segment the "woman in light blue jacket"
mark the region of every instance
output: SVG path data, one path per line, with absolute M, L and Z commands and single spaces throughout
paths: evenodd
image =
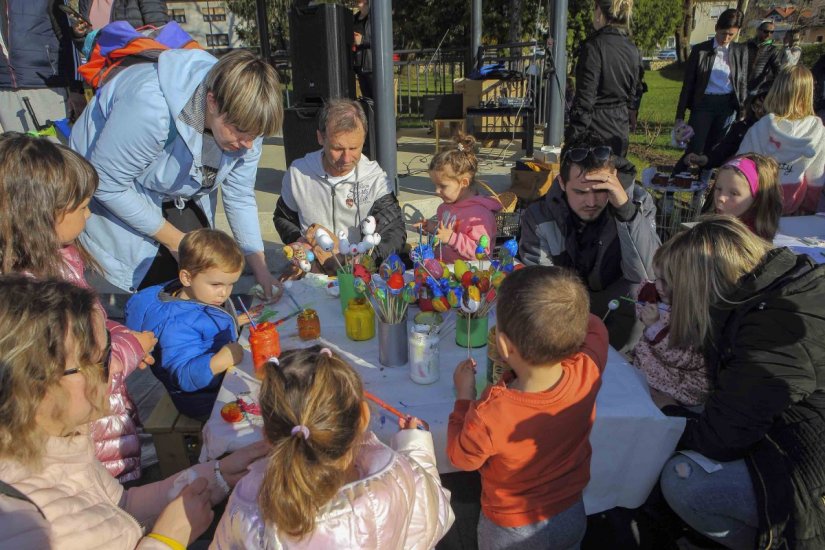
M 172 50 L 162 53 L 157 62 L 128 67 L 102 87 L 74 126 L 70 146 L 85 156 L 97 170 L 101 181 L 91 205 L 92 214 L 80 239 L 104 270 L 107 281 L 129 292 L 177 277 L 176 251 L 185 232 L 204 226 L 213 226 L 218 188 L 232 232 L 257 280 L 268 293 L 276 281 L 266 267 L 254 188 L 263 136 L 279 132 L 283 116 L 279 83 L 274 69 L 250 52 L 241 50 L 230 52 L 219 60 L 202 50 Z

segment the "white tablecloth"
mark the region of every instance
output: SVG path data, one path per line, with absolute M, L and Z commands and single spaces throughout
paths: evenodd
M 611 348 L 596 406 L 596 419 L 590 438 L 592 443 L 591 480 L 584 493 L 585 506 L 589 515 L 617 506 L 635 508 L 643 503 L 654 484 L 665 461 L 670 457 L 684 428 L 684 419 L 665 417 L 652 402 L 642 375 L 625 361 Z M 467 356 L 466 348 L 456 346 L 452 330 L 442 338 L 440 348 L 441 378 L 432 385 L 423 386 L 411 382 L 408 367 L 386 368 L 379 366 L 377 339 L 361 342 L 350 341 L 346 336 L 338 299 L 329 296 L 318 286 L 320 282 L 302 281 L 292 285 L 291 292 L 298 302 L 317 311 L 321 320 L 322 334 L 321 343 L 345 355 L 360 373 L 366 389 L 401 410 L 428 421 L 433 435 L 439 472 L 446 473 L 455 471 L 445 454 L 447 423 L 455 399 L 451 375 L 456 364 Z M 259 383 L 252 375 L 251 355 L 247 353 L 242 364 L 226 374 L 210 418 L 203 430 L 204 442 L 200 461 L 212 459 L 262 438 L 261 429 L 246 422 L 228 425 L 220 416 L 220 408 L 243 391 L 257 397 Z M 373 405 L 371 428 L 386 443 L 397 430 L 397 421 L 392 415 Z M 280 327 L 282 349 L 312 345 L 320 342 L 303 343 L 298 339 L 295 320 L 290 320 Z M 486 375 L 486 348 L 472 349 L 472 355 L 478 362 L 478 387 L 483 388 Z M 295 310 L 285 297 L 276 307 L 280 316 Z
M 789 216 L 780 218 L 779 230 L 773 241 L 776 246 L 786 246 L 798 254 L 807 254 L 818 263 L 825 263 L 825 215 L 814 215 L 810 216 Z

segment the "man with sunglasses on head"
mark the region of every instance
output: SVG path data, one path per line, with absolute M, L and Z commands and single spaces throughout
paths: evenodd
M 756 36 L 747 42 L 749 63 L 748 78 L 748 90 L 749 96 L 753 96 L 759 88 L 768 88 L 775 78 L 781 68 L 783 60 L 783 52 L 776 45 L 774 40 L 775 26 L 773 20 L 763 20 L 756 31 Z
M 609 301 L 632 295 L 636 285 L 644 280 L 653 280 L 652 264 L 653 256 L 660 243 L 655 227 L 656 208 L 652 199 L 644 189 L 635 185 L 635 167 L 626 159 L 614 155 L 610 147 L 591 137 L 587 136 L 566 146 L 562 156 L 560 176 L 543 199 L 529 206 L 522 217 L 519 247 L 521 259 L 526 265 L 553 265 L 571 268 L 579 274 L 590 291 L 591 312 L 602 317 L 609 311 Z M 633 345 L 639 334 L 632 302 L 619 300 L 620 306 L 606 322 L 610 333 L 610 344 L 617 349 Z

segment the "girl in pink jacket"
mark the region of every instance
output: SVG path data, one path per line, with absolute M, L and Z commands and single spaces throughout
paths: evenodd
M 98 177 L 91 165 L 74 151 L 48 141 L 14 133 L 8 133 L 0 137 L 0 254 L 0 273 L 18 272 L 41 278 L 58 277 L 83 287 L 89 287 L 84 277 L 84 260 L 96 265 L 77 241 L 90 214 L 90 201 L 97 187 Z M 91 431 L 97 457 L 111 474 L 123 482 L 140 479 L 140 444 L 137 433 L 137 410 L 127 392 L 125 378 L 145 360 L 152 361 L 148 354 L 156 340 L 151 332 L 135 333 L 120 324 L 106 319 L 112 345 L 112 359 L 109 382 L 109 414 L 91 425 Z M 98 303 L 101 313 L 105 316 L 105 309 Z
M 447 263 L 452 263 L 457 259 L 474 260 L 477 246 L 482 235 L 486 235 L 493 246 L 497 230 L 494 213 L 501 209 L 501 204 L 495 198 L 478 195 L 476 178 L 478 163 L 474 150 L 476 140 L 471 136 L 460 133 L 456 136 L 454 145 L 443 150 L 434 156 L 429 167 L 429 173 L 436 189 L 436 193 L 444 202 L 437 208 L 437 221 L 427 220 L 421 223 L 422 229 L 427 233 L 437 236 L 439 244 L 436 253 L 437 257 Z
M 359 376 L 347 363 L 328 349 L 287 350 L 278 360 L 267 363 L 259 399 L 266 440 L 273 446 L 268 457 L 252 465 L 249 474 L 241 480 L 230 498 L 213 540 L 212 549 L 302 548 L 417 549 L 431 549 L 455 520 L 449 504 L 449 492 L 441 487 L 436 467 L 431 433 L 415 429 L 418 420 L 412 418 L 402 421 L 402 430 L 395 436 L 392 449 L 380 442 L 368 429 L 370 414 Z

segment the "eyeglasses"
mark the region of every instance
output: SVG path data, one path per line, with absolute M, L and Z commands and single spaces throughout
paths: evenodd
M 105 380 L 108 381 L 112 353 L 111 344 L 111 337 L 108 330 L 106 330 L 106 344 L 104 351 L 102 362 L 95 364 L 101 366 Z M 63 376 L 68 376 L 80 372 L 81 368 L 78 367 L 64 370 Z
M 573 148 L 568 150 L 565 156 L 571 161 L 575 163 L 579 163 L 585 160 L 589 155 L 600 163 L 608 160 L 612 154 L 612 149 L 608 146 L 597 146 L 599 147 L 585 148 Z

